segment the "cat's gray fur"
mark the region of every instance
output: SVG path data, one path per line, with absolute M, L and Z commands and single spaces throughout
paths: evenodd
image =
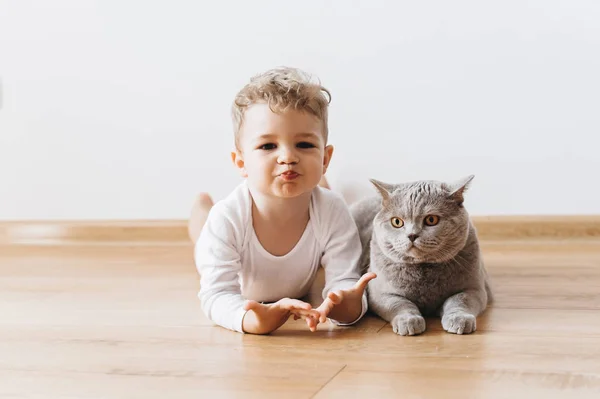
M 473 176 L 452 184 L 433 181 L 421 181 L 394 185 L 371 180 L 381 195 L 364 199 L 351 207 L 352 214 L 359 230 L 363 249 L 361 264 L 364 272 L 369 271 L 375 272 L 379 277 L 369 282 L 367 289 L 369 308 L 392 325 L 394 332 L 401 335 L 416 335 L 425 331 L 425 320 L 422 315 L 440 314 L 444 330 L 452 333 L 467 334 L 476 330 L 476 318 L 486 307 L 491 297 L 488 278 L 482 259 L 476 231 L 463 204 L 463 195 Z M 426 215 L 439 215 L 439 223 L 434 226 L 424 225 Z M 395 228 L 390 221 L 394 216 L 404 220 L 404 227 Z M 411 233 L 418 236 L 413 245 L 408 237 Z

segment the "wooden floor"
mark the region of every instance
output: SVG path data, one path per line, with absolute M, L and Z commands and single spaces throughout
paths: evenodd
M 600 241 L 484 243 L 484 254 L 496 293 L 496 301 L 478 321 L 478 332 L 462 337 L 443 332 L 439 319 L 428 319 L 427 333 L 417 337 L 397 337 L 388 324 L 371 315 L 354 327 L 340 328 L 323 324 L 316 333 L 309 333 L 301 322 L 292 322 L 271 336 L 243 335 L 212 326 L 201 314 L 197 295 L 198 281 L 189 246 L 174 245 L 132 246 L 0 246 L 0 398 L 204 398 L 227 397 L 289 398 L 600 398 Z

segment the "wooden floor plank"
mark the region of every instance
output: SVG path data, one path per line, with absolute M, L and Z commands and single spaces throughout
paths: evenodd
M 583 398 L 596 399 L 600 390 L 600 378 L 596 375 L 555 373 L 503 372 L 440 370 L 430 373 L 425 368 L 402 372 L 354 372 L 343 369 L 315 398 L 325 398 L 398 397 L 405 398 L 454 398 L 458 399 L 473 398 L 499 399 L 521 397 L 553 399 L 558 398 Z
M 0 397 L 57 398 L 274 397 L 306 398 L 365 397 L 446 398 L 495 397 L 597 398 L 600 386 L 600 243 L 578 242 L 483 243 L 484 254 L 495 290 L 495 301 L 478 320 L 478 332 L 467 336 L 449 335 L 442 330 L 439 318 L 428 317 L 426 334 L 416 337 L 395 336 L 389 324 L 371 314 L 353 327 L 321 325 L 316 333 L 309 332 L 301 321 L 289 323 L 270 336 L 243 335 L 216 327 L 201 314 L 197 293 L 199 283 L 189 246 L 98 245 L 72 246 L 0 246 Z M 320 285 L 313 287 L 313 294 L 320 292 Z

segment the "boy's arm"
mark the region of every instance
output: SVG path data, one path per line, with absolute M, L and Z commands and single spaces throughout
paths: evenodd
M 239 275 L 241 268 L 241 261 L 240 254 L 236 247 L 236 235 L 235 226 L 225 213 L 224 209 L 217 204 L 211 211 L 198 240 L 195 249 L 195 259 L 197 268 L 200 275 L 200 290 L 198 295 L 201 301 L 202 309 L 208 318 L 220 326 L 236 331 L 243 332 L 242 323 L 245 314 L 244 305 L 245 300 L 242 296 L 239 281 Z
M 328 214 L 327 221 L 323 224 L 326 235 L 324 252 L 321 261 L 325 271 L 325 285 L 322 298 L 334 300 L 329 304 L 331 308 L 328 316 L 335 324 L 348 325 L 355 323 L 362 318 L 368 308 L 365 288 L 356 287 L 361 275 L 359 260 L 362 252 L 359 234 L 355 223 L 346 204 L 341 199 L 334 203 Z M 336 298 L 340 290 L 343 294 L 343 298 Z

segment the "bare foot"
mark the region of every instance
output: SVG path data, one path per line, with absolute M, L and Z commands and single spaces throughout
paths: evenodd
M 196 198 L 192 208 L 190 218 L 188 224 L 188 230 L 189 236 L 193 243 L 195 244 L 199 237 L 202 229 L 207 219 L 210 210 L 214 204 L 214 203 L 209 194 L 205 193 L 200 193 Z
M 330 189 L 330 187 L 325 176 L 322 176 L 322 177 L 319 183 L 319 186 L 328 189 Z

